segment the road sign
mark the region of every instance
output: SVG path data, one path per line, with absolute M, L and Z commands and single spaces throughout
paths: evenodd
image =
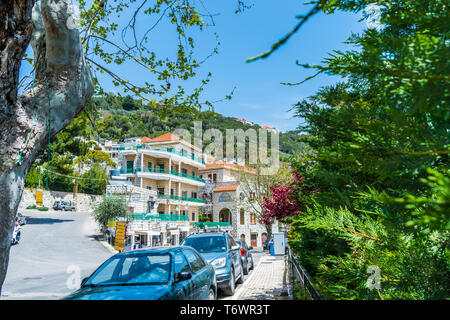
M 37 189 L 36 192 L 36 204 L 40 206 L 44 205 L 43 204 L 43 191 L 39 189 Z
M 114 248 L 115 249 L 121 252 L 123 251 L 125 242 L 126 222 L 117 222 L 116 225 L 115 241 Z

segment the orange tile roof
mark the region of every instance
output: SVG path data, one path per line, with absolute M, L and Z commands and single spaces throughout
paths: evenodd
M 158 142 L 172 141 L 181 140 L 181 138 L 171 133 L 167 133 L 162 135 L 151 139 L 147 137 L 145 137 L 141 138 L 141 143 L 145 143 Z M 145 141 L 142 140 L 146 139 L 145 140 Z
M 222 161 L 219 161 L 211 163 L 206 163 L 205 166 L 205 170 L 206 168 L 221 167 L 228 167 L 238 169 L 242 169 L 242 170 L 256 173 L 256 170 L 252 168 L 247 167 L 238 165 L 233 163 Z
M 260 128 L 267 129 L 273 129 L 273 128 L 267 125 L 265 125 Z
M 215 192 L 221 192 L 232 191 L 236 191 L 238 186 L 239 185 L 232 185 L 228 186 L 221 186 L 217 187 L 212 191 Z

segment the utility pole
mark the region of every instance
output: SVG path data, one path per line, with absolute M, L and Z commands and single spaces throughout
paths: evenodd
M 76 176 L 74 186 L 74 202 L 75 212 L 77 212 L 77 201 L 78 185 L 78 179 L 79 171 L 76 171 Z

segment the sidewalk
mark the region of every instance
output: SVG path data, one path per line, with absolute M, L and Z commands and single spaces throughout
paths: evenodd
M 262 257 L 252 274 L 236 292 L 232 299 L 241 300 L 273 300 L 286 299 L 287 291 L 285 283 L 285 261 L 284 256 L 271 256 L 267 255 Z

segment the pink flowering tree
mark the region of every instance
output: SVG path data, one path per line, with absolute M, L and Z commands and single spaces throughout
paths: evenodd
M 303 186 L 303 177 L 297 172 L 293 172 L 292 179 L 289 184 L 272 186 L 270 187 L 271 197 L 266 196 L 263 198 L 262 207 L 265 213 L 259 221 L 267 225 L 271 225 L 276 220 L 280 221 L 281 219 L 299 214 L 303 211 L 305 204 L 299 203 L 298 198 L 299 192 L 306 192 L 312 194 L 315 192 Z

